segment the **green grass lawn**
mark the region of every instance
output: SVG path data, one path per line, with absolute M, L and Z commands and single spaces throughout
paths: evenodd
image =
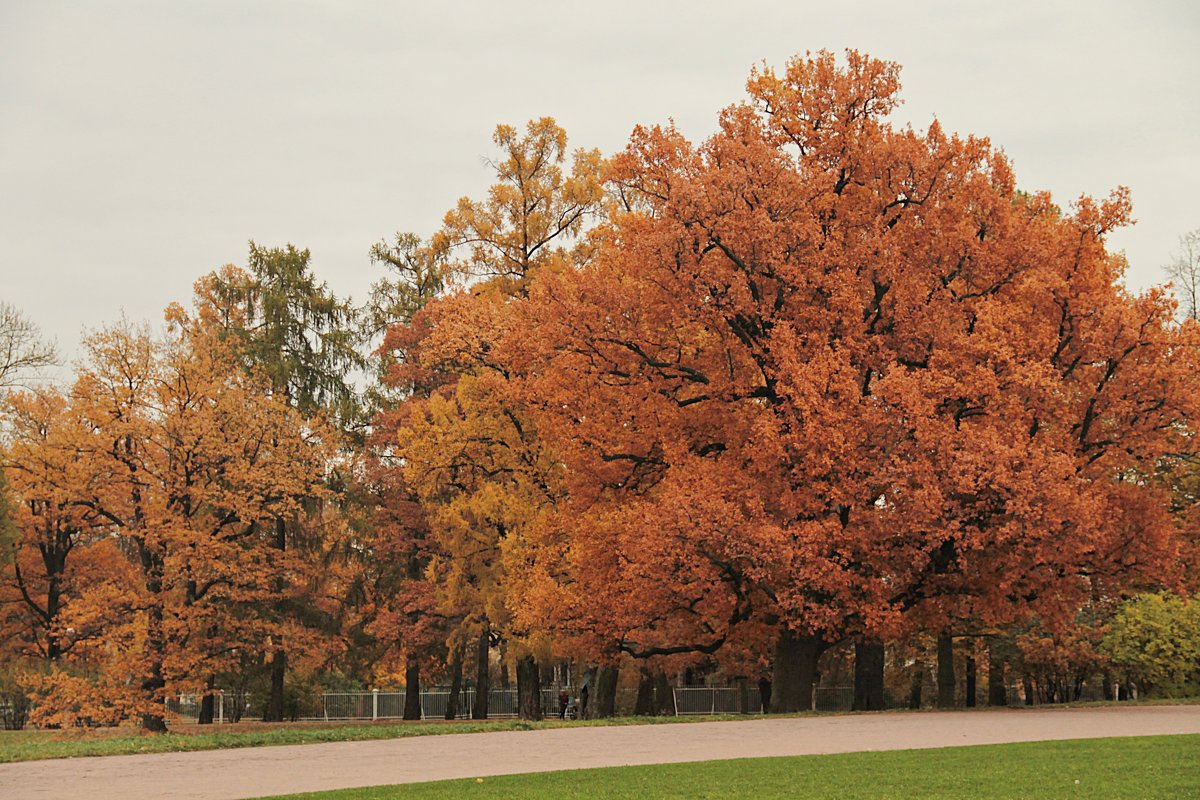
M 1200 797 L 1200 735 L 1061 741 L 936 749 L 739 760 L 542 773 L 360 789 L 287 796 L 292 800 L 407 800 L 523 798 L 635 798 L 643 800 L 666 798 L 831 799 L 909 800 L 919 798 L 1046 800 L 1077 798 L 1092 800 L 1181 800 Z

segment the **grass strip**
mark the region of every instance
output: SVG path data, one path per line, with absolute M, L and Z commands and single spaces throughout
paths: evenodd
M 495 800 L 499 798 L 550 798 L 598 800 L 621 798 L 652 800 L 710 798 L 714 799 L 863 800 L 1059 800 L 1063 798 L 1118 800 L 1175 800 L 1200 797 L 1200 734 L 1057 741 L 931 749 L 719 761 L 539 773 L 293 795 L 269 800 Z

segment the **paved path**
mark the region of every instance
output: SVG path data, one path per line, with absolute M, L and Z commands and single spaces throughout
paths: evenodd
M 1111 708 L 986 710 L 962 712 L 915 712 L 616 727 L 593 727 L 431 736 L 400 739 L 124 756 L 96 757 L 0 764 L 0 799 L 15 800 L 50 798 L 86 798 L 90 800 L 225 800 L 340 788 L 552 770 L 736 758 L 918 748 L 1109 736 L 1200 733 L 1200 705 Z

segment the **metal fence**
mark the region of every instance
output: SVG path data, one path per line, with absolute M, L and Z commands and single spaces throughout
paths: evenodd
M 761 695 L 757 687 L 675 687 L 673 690 L 676 715 L 743 714 L 757 714 L 763 712 Z
M 402 719 L 404 710 L 405 691 L 389 691 L 327 692 L 301 707 L 293 717 L 299 721 L 373 721 Z M 679 687 L 673 689 L 676 715 L 762 713 L 761 698 L 757 687 Z M 490 690 L 488 694 L 488 718 L 495 719 L 518 717 L 518 697 L 516 688 Z M 447 690 L 428 690 L 420 692 L 421 720 L 444 719 L 450 696 Z M 201 707 L 200 696 L 184 695 L 167 701 L 167 710 L 185 720 L 198 720 Z M 220 723 L 234 720 L 232 695 L 219 691 L 214 700 L 214 722 Z M 559 715 L 559 687 L 542 688 L 542 709 L 546 718 Z M 459 694 L 456 719 L 471 719 L 476 697 L 474 689 L 462 689 Z M 617 696 L 617 714 L 632 714 L 636 690 L 620 689 Z M 578 692 L 568 687 L 573 705 L 577 700 Z M 250 699 L 243 695 L 243 702 L 248 705 Z
M 818 686 L 814 688 L 813 703 L 813 709 L 817 711 L 848 711 L 853 707 L 854 691 L 853 686 L 836 686 L 824 687 Z
M 404 691 L 388 692 L 373 691 L 369 692 L 325 692 L 320 700 L 320 706 L 300 715 L 301 720 L 339 721 L 344 720 L 400 720 L 404 715 Z M 517 717 L 517 690 L 513 688 L 493 688 L 487 695 L 487 718 Z M 420 693 L 421 720 L 443 720 L 450 698 L 449 691 L 426 691 Z M 475 705 L 475 689 L 467 688 L 458 694 L 457 720 L 469 720 Z M 541 692 L 541 707 L 546 717 L 558 713 L 558 691 L 545 687 Z

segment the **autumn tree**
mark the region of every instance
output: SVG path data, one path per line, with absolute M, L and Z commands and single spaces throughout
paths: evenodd
M 282 248 L 265 248 L 251 242 L 246 270 L 228 267 L 203 278 L 197 285 L 197 304 L 219 325 L 225 335 L 238 343 L 237 349 L 243 368 L 266 375 L 273 394 L 308 418 L 333 418 L 346 430 L 360 427 L 361 408 L 353 385 L 352 373 L 366 363 L 357 349 L 357 311 L 349 301 L 337 297 L 311 274 L 309 251 L 289 245 Z M 296 618 L 298 607 L 287 602 L 285 595 L 295 593 L 303 581 L 294 581 L 292 586 L 277 586 L 281 599 L 276 611 L 282 628 L 274 637 L 270 657 L 270 693 L 263 719 L 278 722 L 284 717 L 284 682 L 287 669 L 287 650 L 281 630 L 288 618 Z M 301 529 L 303 514 L 291 519 L 280 517 L 270 533 L 275 548 L 283 553 L 292 545 L 320 549 L 321 531 L 307 537 Z M 309 507 L 307 521 L 320 529 L 320 511 Z
M 508 390 L 506 375 L 491 353 L 505 331 L 512 307 L 520 303 L 540 276 L 560 271 L 587 258 L 588 250 L 576 238 L 601 206 L 600 155 L 595 151 L 575 151 L 567 171 L 567 134 L 548 117 L 528 123 L 524 136 L 511 127 L 499 125 L 493 138 L 503 155 L 494 165 L 498 181 L 483 201 L 464 198 L 447 215 L 431 246 L 445 253 L 449 278 L 471 286 L 431 305 L 408 326 L 427 333 L 413 345 L 414 364 L 441 377 L 442 386 L 408 412 L 408 422 L 398 431 L 405 460 L 404 476 L 425 509 L 436 549 L 427 571 L 438 584 L 445 612 L 462 620 L 459 636 L 476 640 L 476 716 L 486 716 L 489 651 L 493 645 L 508 639 L 516 655 L 521 717 L 540 718 L 540 680 L 536 657 L 539 646 L 524 630 L 512 627 L 507 599 L 506 555 L 541 511 L 554 503 L 554 460 Z
M 120 657 L 106 668 L 102 689 L 120 694 L 122 712 L 139 716 L 146 731 L 166 730 L 163 702 L 169 692 L 206 690 L 209 676 L 241 648 L 254 648 L 271 629 L 255 610 L 269 603 L 283 574 L 296 568 L 270 552 L 259 532 L 298 511 L 298 497 L 319 495 L 327 441 L 292 408 L 269 394 L 270 385 L 237 370 L 239 353 L 209 328 L 193 325 L 176 308 L 171 314 L 175 332 L 162 342 L 128 326 L 102 331 L 85 341 L 88 358 L 71 393 L 72 404 L 89 431 L 79 460 L 99 488 L 78 505 L 105 522 L 131 558 L 138 578 L 106 612 L 125 621 L 126 632 L 105 642 Z M 138 679 L 131 687 L 112 682 L 123 674 Z M 61 696 L 70 680 L 64 675 L 51 694 Z
M 361 340 L 374 351 L 372 363 L 376 378 L 372 391 L 390 393 L 391 397 L 373 397 L 375 405 L 394 406 L 412 394 L 422 394 L 422 389 L 414 383 L 413 365 L 407 363 L 406 352 L 417 339 L 404 333 L 420 310 L 445 290 L 447 278 L 446 250 L 435 246 L 412 233 L 398 232 L 391 241 L 382 240 L 371 246 L 370 255 L 372 263 L 384 269 L 386 273 L 373 284 L 368 300 L 359 313 Z
M 103 486 L 103 476 L 90 468 L 87 456 L 90 432 L 67 396 L 56 390 L 45 388 L 8 395 L 4 411 L 8 440 L 2 460 L 6 493 L 11 497 L 6 512 L 4 591 L 4 635 L 13 658 L 35 657 L 53 666 L 77 647 L 102 636 L 110 620 L 95 610 L 105 602 L 102 597 L 112 598 L 129 575 L 107 531 L 107 520 L 86 506 Z
M 442 229 L 434 236 L 434 246 L 451 252 L 450 267 L 458 277 L 491 281 L 501 294 L 516 295 L 525 293 L 528 281 L 539 268 L 559 269 L 586 258 L 587 245 L 578 241 L 578 235 L 596 215 L 602 195 L 599 175 L 601 160 L 599 150 L 576 150 L 572 155 L 569 173 L 564 171 L 567 154 L 567 134 L 550 116 L 528 122 L 524 136 L 512 126 L 498 125 L 492 138 L 503 157 L 492 163 L 497 179 L 485 200 L 460 199 L 456 207 L 446 214 Z M 574 250 L 566 246 L 576 241 Z
M 552 625 L 559 608 L 571 609 L 578 630 L 602 633 L 634 655 L 717 651 L 746 631 L 775 642 L 773 705 L 784 711 L 809 707 L 817 656 L 847 634 L 876 638 L 922 626 L 949 637 L 962 619 L 993 625 L 1029 616 L 1066 621 L 1095 590 L 1113 591 L 1170 570 L 1175 544 L 1153 468 L 1160 458 L 1188 447 L 1194 331 L 1173 329 L 1162 292 L 1131 297 L 1117 284 L 1123 262 L 1105 250 L 1104 237 L 1129 217 L 1124 193 L 1062 213 L 1045 195 L 1021 195 L 1008 162 L 983 139 L 893 128 L 886 119 L 898 101 L 898 66 L 850 52 L 843 67 L 831 53 L 793 59 L 781 74 L 764 67 L 750 77 L 750 101 L 724 110 L 719 133 L 697 148 L 671 128 L 638 129 L 610 173 L 625 208 L 601 234 L 595 263 L 536 287 L 508 353 L 543 437 L 554 443 L 570 474 L 570 497 L 587 524 L 549 526 L 528 612 L 531 624 Z M 583 597 L 600 598 L 605 613 L 587 613 Z
M 376 382 L 368 392 L 374 411 L 362 454 L 363 478 L 356 484 L 365 522 L 354 562 L 352 588 L 358 613 L 355 625 L 378 645 L 381 659 L 392 653 L 402 654 L 406 693 L 404 719 L 421 719 L 420 693 L 422 664 L 431 666 L 446 650 L 453 625 L 438 609 L 436 587 L 426 574 L 433 547 L 424 508 L 403 475 L 404 458 L 397 439 L 412 407 L 425 401 L 441 379 L 418 366 L 410 355 L 421 339 L 420 328 L 414 326 L 414 317 L 445 288 L 445 254 L 411 233 L 398 233 L 391 242 L 384 240 L 371 247 L 371 260 L 388 271 L 372 287 L 371 296 L 361 315 L 365 341 L 380 342 L 375 359 Z M 461 677 L 462 642 L 449 644 L 452 694 L 447 711 L 448 719 L 456 716 Z

